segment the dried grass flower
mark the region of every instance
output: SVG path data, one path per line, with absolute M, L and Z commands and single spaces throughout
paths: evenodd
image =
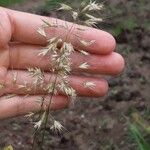
M 89 81 L 85 83 L 84 82 L 84 87 L 89 88 L 93 88 L 97 85 L 94 83 Z
M 75 90 L 70 84 L 68 80 L 69 75 L 70 75 L 72 70 L 71 65 L 72 65 L 71 60 L 71 56 L 75 51 L 73 44 L 67 41 L 69 41 L 70 35 L 73 35 L 80 43 L 82 46 L 86 47 L 90 46 L 95 43 L 95 40 L 88 41 L 88 40 L 79 37 L 81 36 L 77 34 L 73 34 L 72 30 L 77 30 L 83 33 L 86 29 L 78 27 L 73 23 L 72 27 L 68 28 L 67 22 L 65 25 L 61 25 L 57 23 L 57 19 L 56 18 L 56 23 L 50 23 L 46 20 L 42 20 L 44 24 L 40 27 L 39 27 L 37 31 L 39 34 L 47 39 L 47 36 L 45 28 L 62 28 L 65 32 L 66 37 L 62 38 L 62 36 L 57 35 L 47 40 L 48 43 L 46 47 L 45 47 L 39 52 L 38 56 L 42 57 L 46 56 L 49 60 L 49 70 L 51 71 L 52 75 L 49 79 L 48 83 L 44 84 L 44 72 L 39 68 L 28 68 L 29 73 L 30 75 L 33 79 L 33 85 L 42 87 L 44 91 L 48 94 L 50 98 L 47 107 L 44 107 L 48 109 L 44 109 L 44 113 L 40 111 L 39 113 L 40 119 L 35 123 L 34 127 L 39 130 L 43 126 L 45 130 L 49 117 L 53 120 L 53 125 L 49 128 L 52 130 L 56 132 L 61 132 L 64 127 L 62 126 L 60 122 L 55 120 L 50 114 L 51 109 L 50 111 L 53 96 L 55 96 L 59 91 L 65 94 L 74 104 L 74 99 L 76 98 L 77 94 Z M 58 11 L 66 11 L 71 15 L 74 22 L 82 25 L 91 26 L 96 26 L 96 24 L 102 21 L 103 21 L 103 19 L 99 17 L 95 17 L 93 12 L 101 11 L 103 9 L 103 5 L 99 4 L 94 1 L 91 0 L 87 3 L 81 3 L 81 6 L 77 9 L 75 9 L 67 4 L 61 3 L 59 8 Z M 96 86 L 95 83 L 91 82 L 92 81 L 87 81 L 84 85 L 85 88 L 93 88 Z M 89 62 L 84 62 L 78 66 L 81 69 L 88 69 L 91 65 L 87 63 Z M 41 104 L 41 110 L 43 110 L 43 107 L 45 99 L 44 98 L 38 102 Z M 80 53 L 86 56 L 90 54 L 89 53 L 83 50 L 79 50 Z M 43 141 L 45 132 L 42 132 L 42 137 L 41 141 Z M 27 88 L 27 85 L 22 85 L 22 88 Z M 31 115 L 29 113 L 29 117 L 32 116 L 32 112 Z
M 86 62 L 82 63 L 79 67 L 81 69 L 87 69 L 91 66 Z
M 62 132 L 64 128 L 60 122 L 55 120 L 54 121 L 54 122 L 52 126 L 49 128 L 56 133 L 61 133 Z

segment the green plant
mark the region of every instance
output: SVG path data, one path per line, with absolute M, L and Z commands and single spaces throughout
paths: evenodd
M 123 30 L 127 30 L 126 29 L 130 31 L 131 31 L 138 26 L 137 22 L 136 22 L 135 18 L 131 17 L 127 17 L 129 18 L 125 19 L 119 23 L 117 23 L 117 24 L 113 29 L 113 35 L 117 36 L 121 34 L 123 31 Z
M 8 6 L 9 6 L 16 3 L 20 3 L 24 1 L 25 0 L 0 0 L 0 6 L 5 6 L 3 7 Z
M 141 131 L 140 130 L 136 124 L 130 123 L 129 124 L 129 129 L 132 137 L 137 144 L 137 145 L 139 149 L 140 150 L 150 150 L 150 146 L 144 138 Z
M 48 10 L 53 9 L 57 9 L 58 8 L 60 3 L 66 3 L 67 0 L 46 0 L 45 3 L 44 7 L 48 9 Z
M 10 144 L 9 146 L 6 147 L 2 150 L 13 150 L 13 148 Z
M 144 120 L 140 114 L 135 110 L 130 114 L 130 119 L 127 118 L 128 122 L 127 120 L 128 123 L 129 131 L 130 134 L 129 134 L 132 140 L 133 141 L 134 141 L 139 150 L 149 150 L 150 148 L 150 146 L 147 140 L 149 140 L 150 134 L 150 130 L 149 130 L 150 128 L 148 122 Z

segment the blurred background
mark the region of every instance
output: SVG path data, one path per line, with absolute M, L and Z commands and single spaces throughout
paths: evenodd
M 46 137 L 44 149 L 47 150 L 122 150 L 150 150 L 149 146 L 150 140 L 150 4 L 149 0 L 107 0 L 102 2 L 104 2 L 105 8 L 102 14 L 104 19 L 104 23 L 98 25 L 100 29 L 105 30 L 113 34 L 116 39 L 117 43 L 116 51 L 120 53 L 124 56 L 126 63 L 126 67 L 123 73 L 117 77 L 114 77 L 109 80 L 110 89 L 108 95 L 103 98 L 93 99 L 95 98 L 80 98 L 74 108 L 64 110 L 56 112 L 53 115 L 65 126 L 68 131 L 59 136 L 51 134 L 48 130 Z M 13 146 L 14 150 L 29 150 L 31 146 L 32 142 L 33 126 L 26 118 L 22 117 L 11 119 L 0 122 L 0 150 L 9 145 Z M 69 18 L 66 14 L 62 14 L 55 11 L 59 2 L 68 3 L 71 5 L 77 6 L 82 2 L 79 0 L 55 0 L 0 0 L 0 6 L 1 6 L 42 15 L 52 16 L 69 20 Z M 97 0 L 98 3 L 103 1 Z

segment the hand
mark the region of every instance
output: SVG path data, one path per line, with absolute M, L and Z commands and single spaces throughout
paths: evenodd
M 44 45 L 45 47 L 48 41 L 38 33 L 37 30 L 43 23 L 40 19 L 48 20 L 50 23 L 56 20 L 53 18 L 48 18 L 36 15 L 11 10 L 4 8 L 0 8 L 0 95 L 1 93 L 0 102 L 0 119 L 21 115 L 25 114 L 29 112 L 36 112 L 40 110 L 40 105 L 36 101 L 40 95 L 45 94 L 43 90 L 39 88 L 28 91 L 20 86 L 26 84 L 30 87 L 32 86 L 32 80 L 27 70 L 28 67 L 38 67 L 43 70 L 48 71 L 49 61 L 45 56 L 45 58 L 38 56 L 38 54 Z M 120 74 L 124 67 L 124 61 L 121 55 L 115 52 L 113 52 L 116 46 L 115 39 L 108 33 L 104 31 L 99 30 L 92 28 L 81 26 L 86 30 L 80 33 L 81 39 L 91 40 L 95 40 L 95 43 L 88 47 L 84 47 L 74 36 L 76 30 L 72 33 L 69 39 L 76 49 L 82 49 L 90 54 L 86 56 L 78 52 L 78 51 L 71 56 L 72 65 L 72 69 L 74 72 L 78 72 L 78 74 L 85 73 L 91 74 L 91 76 L 89 77 L 78 75 L 79 76 L 70 75 L 69 80 L 70 84 L 77 92 L 79 96 L 83 96 L 96 97 L 103 96 L 107 93 L 108 89 L 108 84 L 106 80 L 101 77 L 95 77 L 96 74 L 113 75 Z M 55 110 L 60 109 L 66 107 L 69 103 L 68 97 L 61 94 L 60 95 L 54 96 L 52 100 L 51 109 Z M 63 32 L 61 28 L 55 28 L 46 30 L 47 37 L 48 39 L 55 36 L 59 35 Z M 92 82 L 96 85 L 92 88 L 88 88 L 84 86 L 86 82 Z M 86 69 L 82 69 L 78 67 L 85 62 L 89 64 L 89 67 Z M 19 95 L 8 99 L 4 95 L 8 94 L 16 94 Z M 50 72 L 45 73 L 45 82 L 47 82 L 50 76 Z M 58 24 L 65 24 L 63 20 L 58 20 Z M 46 95 L 46 101 L 48 104 L 49 95 Z M 73 24 L 68 22 L 67 22 L 69 27 Z M 28 94 L 30 96 L 24 96 Z

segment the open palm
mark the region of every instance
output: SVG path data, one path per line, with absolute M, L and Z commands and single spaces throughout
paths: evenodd
M 46 83 L 51 75 L 49 71 L 49 60 L 47 57 L 43 57 L 37 56 L 43 46 L 46 46 L 48 39 L 54 36 L 61 35 L 61 33 L 65 34 L 61 28 L 47 29 L 46 33 L 47 35 L 47 39 L 38 34 L 37 30 L 42 24 L 42 19 L 50 21 L 48 22 L 53 22 L 56 20 L 53 18 L 48 18 L 36 15 L 11 10 L 4 8 L 0 8 L 0 95 L 1 93 L 0 102 L 0 119 L 21 115 L 25 114 L 29 112 L 36 112 L 40 109 L 40 105 L 35 100 L 42 95 L 46 94 L 41 87 L 35 89 L 33 88 L 28 90 L 22 86 L 26 84 L 30 87 L 32 87 L 32 79 L 29 75 L 27 69 L 29 67 L 36 67 L 40 68 L 45 71 L 45 81 Z M 113 37 L 107 32 L 87 27 L 82 27 L 86 31 L 79 33 L 82 38 L 88 40 L 93 40 L 96 42 L 90 46 L 86 47 L 82 45 L 73 35 L 78 31 L 74 30 L 69 39 L 74 46 L 76 50 L 81 50 L 87 51 L 90 55 L 84 55 L 76 51 L 71 57 L 72 67 L 72 71 L 78 73 L 78 75 L 71 74 L 68 79 L 70 84 L 77 92 L 79 96 L 98 97 L 103 96 L 107 93 L 108 89 L 108 84 L 106 80 L 102 77 L 95 77 L 95 75 L 117 75 L 123 70 L 124 66 L 124 61 L 121 55 L 115 52 L 114 52 L 116 43 Z M 51 108 L 52 110 L 59 109 L 66 107 L 69 103 L 69 99 L 64 95 L 59 94 L 59 95 L 53 97 Z M 95 86 L 92 88 L 86 88 L 83 83 L 91 81 Z M 78 66 L 86 62 L 90 66 L 86 69 Z M 4 96 L 8 94 L 16 94 L 17 96 L 8 99 Z M 64 21 L 58 19 L 58 24 L 64 24 Z M 91 76 L 84 76 L 84 73 L 87 73 Z M 73 24 L 68 22 L 68 26 L 71 26 Z M 48 103 L 49 95 L 46 96 Z M 28 96 L 24 96 L 28 94 Z

